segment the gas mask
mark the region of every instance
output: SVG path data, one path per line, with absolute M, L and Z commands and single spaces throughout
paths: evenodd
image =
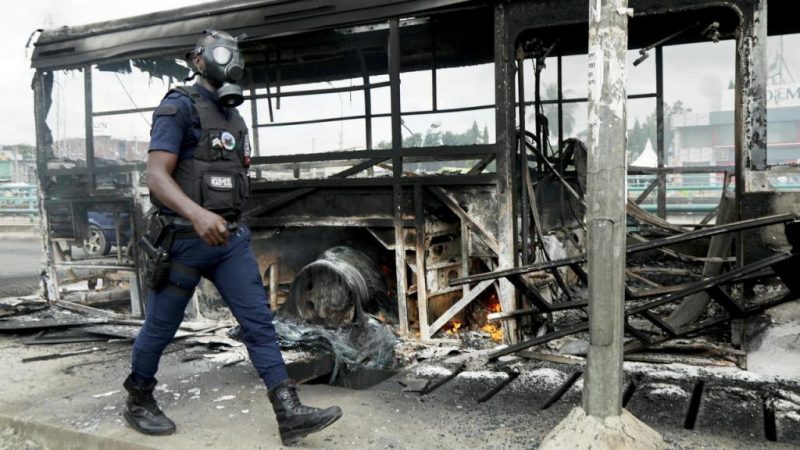
M 205 35 L 199 41 L 193 53 L 198 55 L 204 60 L 205 69 L 199 74 L 217 89 L 218 100 L 221 105 L 234 108 L 244 102 L 243 93 L 241 87 L 235 84 L 243 77 L 244 61 L 238 47 L 238 40 L 227 33 L 220 31 L 206 30 Z

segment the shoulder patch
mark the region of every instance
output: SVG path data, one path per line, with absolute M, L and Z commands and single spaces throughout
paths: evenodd
M 157 108 L 155 112 L 155 116 L 174 115 L 176 114 L 178 110 L 177 105 L 173 104 L 162 104 Z

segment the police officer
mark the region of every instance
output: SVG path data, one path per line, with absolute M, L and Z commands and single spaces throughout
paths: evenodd
M 241 326 L 243 339 L 253 364 L 266 385 L 277 418 L 282 443 L 288 445 L 335 422 L 343 413 L 338 406 L 320 409 L 302 405 L 290 380 L 279 348 L 271 314 L 250 243 L 250 232 L 246 226 L 237 223 L 243 204 L 249 196 L 248 168 L 250 151 L 247 129 L 236 108 L 243 101 L 242 90 L 235 84 L 243 75 L 243 62 L 236 39 L 226 32 L 207 30 L 188 55 L 199 78 L 195 84 L 172 89 L 154 112 L 147 164 L 147 178 L 152 202 L 158 209 L 156 220 L 164 221 L 173 238 L 165 241 L 170 259 L 166 286 L 148 293 L 146 320 L 135 341 L 132 354 L 132 371 L 123 384 L 129 394 L 124 412 L 125 419 L 136 430 L 146 434 L 161 435 L 174 433 L 176 426 L 158 407 L 153 396 L 159 360 L 164 349 L 174 336 L 183 318 L 183 312 L 201 276 L 213 282 Z

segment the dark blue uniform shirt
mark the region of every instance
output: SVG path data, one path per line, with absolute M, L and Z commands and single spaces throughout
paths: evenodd
M 166 151 L 178 155 L 179 160 L 192 157 L 195 149 L 201 137 L 201 124 L 199 118 L 194 112 L 191 98 L 179 92 L 170 92 L 161 102 L 154 112 L 151 130 L 151 138 L 148 152 L 153 151 Z M 199 94 L 213 104 L 217 105 L 224 114 L 229 118 L 228 111 L 219 107 L 216 94 L 212 93 L 197 82 L 194 86 Z M 168 208 L 164 207 L 161 213 L 170 214 L 176 214 Z
M 170 92 L 161 102 L 159 106 L 153 114 L 149 151 L 166 151 L 177 155 L 181 160 L 192 156 L 195 148 L 201 137 L 201 126 L 199 118 L 193 111 L 193 106 L 190 97 L 178 92 Z M 216 94 L 209 91 L 199 84 L 194 85 L 200 95 L 213 104 L 218 105 Z M 228 117 L 228 111 L 219 107 L 221 111 Z

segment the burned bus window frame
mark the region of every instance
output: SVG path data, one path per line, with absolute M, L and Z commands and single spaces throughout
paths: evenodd
M 310 88 L 344 96 L 351 89 L 364 91 L 364 112 L 351 119 L 364 122 L 364 149 L 307 154 L 254 155 L 251 169 L 253 202 L 246 219 L 259 237 L 290 228 L 360 229 L 369 233 L 396 257 L 386 265 L 394 272 L 400 327 L 406 333 L 416 320 L 422 338 L 426 340 L 464 307 L 456 303 L 428 321 L 427 294 L 460 295 L 471 301 L 480 297 L 490 284 L 412 291 L 413 287 L 427 286 L 428 277 L 441 275 L 438 263 L 453 265 L 443 274 L 469 275 L 473 270 L 518 267 L 536 257 L 527 246 L 535 239 L 529 220 L 524 166 L 539 165 L 517 147 L 528 144 L 516 131 L 519 107 L 531 109 L 531 101 L 518 102 L 515 88 L 517 43 L 526 36 L 540 37 L 548 46 L 559 39 L 553 58 L 585 52 L 586 4 L 577 0 L 559 2 L 558 7 L 535 0 L 491 4 L 454 0 L 433 3 L 377 1 L 367 9 L 341 0 L 323 11 L 305 12 L 306 0 L 294 2 L 236 4 L 228 8 L 200 5 L 180 11 L 191 16 L 198 29 L 216 27 L 249 34 L 241 45 L 248 63 L 242 86 L 247 95 L 252 148 L 264 147 L 263 126 L 272 126 L 280 99 L 300 94 L 293 86 L 343 79 L 362 79 L 361 85 Z M 133 205 L 135 227 L 140 227 L 148 204 L 140 166 L 99 167 L 89 158 L 90 167 L 75 169 L 46 167 L 53 141 L 45 123 L 52 85 L 51 71 L 123 62 L 133 58 L 180 58 L 197 37 L 186 33 L 184 18 L 165 15 L 155 24 L 145 15 L 115 22 L 45 32 L 40 36 L 32 62 L 37 71 L 34 82 L 37 122 L 37 145 L 42 205 L 61 200 L 71 205 L 117 201 Z M 760 96 L 758 39 L 766 35 L 766 23 L 757 23 L 758 5 L 744 0 L 698 1 L 679 0 L 668 7 L 656 0 L 641 0 L 630 23 L 631 48 L 645 49 L 658 66 L 663 63 L 662 46 L 653 44 L 701 19 L 703 25 L 720 20 L 719 34 L 737 33 L 737 136 L 736 195 L 740 203 L 766 173 L 760 165 L 761 123 L 766 114 Z M 492 63 L 494 71 L 494 105 L 470 105 L 495 112 L 494 139 L 472 146 L 403 147 L 403 118 L 420 112 L 402 110 L 401 71 L 431 70 L 431 112 L 447 111 L 435 94 L 438 69 Z M 633 92 L 630 98 L 657 98 L 659 167 L 642 171 L 657 178 L 650 190 L 658 193 L 659 213 L 665 214 L 666 176 L 679 171 L 666 166 L 663 139 L 663 72 L 656 72 L 656 92 Z M 563 131 L 564 108 L 585 101 L 582 95 L 565 96 L 559 80 L 558 98 L 546 98 L 542 103 L 557 109 L 558 152 L 568 140 Z M 450 160 L 478 161 L 465 173 L 419 173 L 406 170 L 413 164 Z M 64 176 L 87 178 L 87 187 L 79 196 L 57 198 L 45 188 Z M 426 249 L 447 240 L 465 256 L 458 261 L 425 262 Z M 113 193 L 97 188 L 97 176 L 119 170 L 133 179 Z M 48 239 L 49 298 L 59 301 L 56 249 Z M 504 312 L 518 307 L 514 286 L 501 280 L 497 294 Z M 389 111 L 377 110 L 371 96 L 387 89 Z M 376 128 L 389 129 L 389 148 L 377 148 Z M 503 327 L 509 342 L 518 338 L 517 321 L 507 321 Z M 700 41 L 694 32 L 680 35 L 675 42 Z M 288 174 L 285 179 L 270 178 L 271 171 L 280 168 Z M 44 207 L 41 213 L 46 232 L 52 230 Z M 114 266 L 132 273 L 138 263 L 133 249 L 133 267 Z M 114 47 L 102 43 L 109 37 L 119 40 Z M 92 154 L 92 141 L 88 138 L 86 152 Z M 340 122 L 343 117 L 331 117 L 326 122 Z M 91 86 L 91 74 L 83 81 Z M 87 111 L 92 112 L 90 95 Z

